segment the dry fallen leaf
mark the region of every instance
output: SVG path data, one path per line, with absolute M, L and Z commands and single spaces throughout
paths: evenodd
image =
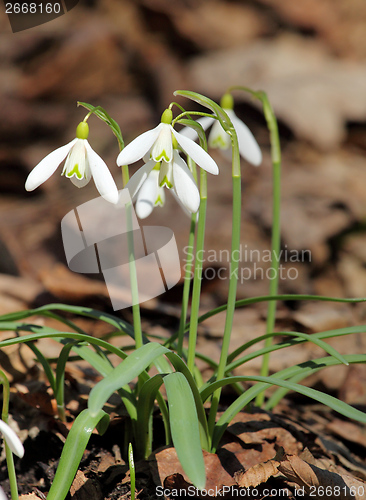
M 184 480 L 188 480 L 188 478 L 185 474 L 179 461 L 176 452 L 174 448 L 164 448 L 153 455 L 152 459 L 149 459 L 149 462 L 154 481 L 158 485 L 162 484 L 167 476 L 171 476 L 177 473 L 181 474 L 184 478 Z M 207 477 L 205 489 L 215 488 L 221 488 L 223 484 L 230 486 L 235 484 L 235 482 L 231 476 L 222 465 L 218 455 L 209 453 L 204 451 L 203 453 Z
M 286 34 L 270 40 L 261 40 L 247 46 L 213 52 L 200 56 L 193 60 L 188 69 L 193 86 L 203 93 L 218 99 L 233 82 L 243 82 L 250 88 L 266 90 L 277 116 L 292 128 L 297 136 L 311 142 L 321 149 L 328 150 L 340 144 L 345 136 L 345 125 L 347 121 L 364 121 L 366 116 L 366 95 L 364 91 L 366 84 L 366 70 L 364 64 L 337 59 L 329 53 L 325 45 L 316 40 L 312 40 L 299 36 Z M 250 99 L 240 92 L 238 99 Z
M 83 472 L 79 470 L 77 473 L 75 478 L 70 489 L 71 496 L 73 500 L 103 500 L 104 498 L 101 485 L 98 480 L 87 478 Z
M 366 488 L 366 483 L 358 480 L 352 476 L 346 475 L 342 475 L 322 469 L 314 465 L 309 464 L 296 455 L 289 455 L 278 465 L 278 471 L 285 475 L 288 480 L 297 484 L 304 489 L 307 494 L 316 494 L 321 491 L 327 491 L 327 499 L 334 500 L 340 497 L 340 491 L 345 499 L 361 500 L 365 498 Z
M 260 484 L 265 482 L 271 477 L 278 473 L 278 467 L 281 463 L 278 461 L 273 459 L 263 463 L 258 464 L 252 467 L 247 471 L 243 473 L 238 473 L 234 476 L 237 482 L 239 487 L 244 488 L 256 487 Z
M 19 500 L 45 500 L 41 498 L 34 493 L 30 493 L 28 494 L 24 494 L 19 496 Z

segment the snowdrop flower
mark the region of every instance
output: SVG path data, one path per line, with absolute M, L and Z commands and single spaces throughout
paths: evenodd
M 65 164 L 61 174 L 70 179 L 73 184 L 80 188 L 86 186 L 92 177 L 101 196 L 108 201 L 115 204 L 118 200 L 118 191 L 111 174 L 107 166 L 100 156 L 91 148 L 87 139 L 89 132 L 89 125 L 85 122 L 81 122 L 76 129 L 76 138 L 64 146 L 57 149 L 46 156 L 30 173 L 26 181 L 25 188 L 28 191 L 32 191 L 38 187 L 48 179 L 56 170 L 62 161 L 66 158 Z
M 5 494 L 5 493 L 1 487 L 0 488 L 0 500 L 8 500 L 8 498 Z
M 5 441 L 13 453 L 21 458 L 23 457 L 24 453 L 24 448 L 19 438 L 16 434 L 10 427 L 10 426 L 0 419 L 0 433 L 2 433 Z
M 150 215 L 155 206 L 163 206 L 165 202 L 165 193 L 163 187 L 170 189 L 183 207 L 188 213 L 196 213 L 200 204 L 200 197 L 198 188 L 195 182 L 194 178 L 185 161 L 181 158 L 177 149 L 173 149 L 173 157 L 170 163 L 165 162 L 157 163 L 153 160 L 149 160 L 146 164 L 133 175 L 126 186 L 129 190 L 132 198 L 136 197 L 136 212 L 139 218 L 143 219 Z
M 221 100 L 220 105 L 229 117 L 234 127 L 237 134 L 239 146 L 239 151 L 241 156 L 250 163 L 256 166 L 260 165 L 262 158 L 262 154 L 257 142 L 252 133 L 242 120 L 238 118 L 233 110 L 233 99 L 231 94 L 224 94 Z M 229 135 L 223 129 L 219 121 L 214 118 L 208 117 L 202 117 L 196 121 L 201 124 L 202 128 L 206 130 L 212 125 L 208 140 L 208 145 L 213 148 L 218 148 L 225 151 L 231 147 L 231 140 Z M 196 140 L 198 135 L 191 127 L 185 127 L 180 133 L 189 138 Z
M 138 180 L 132 176 L 126 187 L 130 190 L 131 196 L 133 198 L 137 196 L 135 209 L 138 216 L 141 219 L 148 217 L 156 206 L 163 206 L 165 203 L 165 193 L 163 188 L 159 184 L 159 170 L 152 166 L 152 170 L 147 175 L 145 182 L 139 183 L 137 187 L 133 184 Z
M 171 189 L 185 209 L 192 213 L 197 212 L 200 202 L 199 192 L 193 176 L 186 163 L 179 155 L 178 149 L 179 145 L 185 153 L 202 168 L 210 173 L 218 175 L 218 168 L 214 160 L 198 145 L 192 140 L 175 131 L 172 126 L 172 110 L 166 109 L 162 116 L 161 123 L 155 128 L 140 135 L 122 150 L 117 159 L 117 164 L 120 166 L 136 162 L 148 153 L 150 158 L 131 178 L 126 187 L 130 190 L 132 199 L 137 195 L 136 212 L 140 218 L 145 218 L 150 214 L 155 206 L 162 206 L 165 201 L 164 186 Z

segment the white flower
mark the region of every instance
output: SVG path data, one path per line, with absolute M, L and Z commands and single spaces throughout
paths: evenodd
M 80 188 L 86 186 L 92 177 L 101 196 L 108 201 L 114 204 L 118 202 L 118 191 L 111 174 L 107 166 L 100 156 L 91 148 L 87 139 L 89 128 L 86 122 L 82 122 L 77 126 L 76 138 L 69 143 L 57 149 L 46 156 L 30 173 L 26 181 L 25 188 L 28 191 L 32 191 L 38 187 L 50 177 L 56 170 L 62 161 L 66 158 L 62 174 L 69 178 L 74 185 Z
M 196 213 L 200 203 L 200 195 L 192 173 L 186 163 L 180 156 L 177 149 L 179 145 L 187 155 L 203 169 L 213 174 L 218 175 L 218 168 L 214 160 L 197 144 L 192 140 L 175 131 L 171 125 L 172 113 L 169 109 L 163 113 L 161 123 L 155 128 L 140 135 L 122 150 L 117 159 L 118 166 L 127 165 L 137 161 L 149 153 L 150 159 L 131 178 L 126 187 L 130 190 L 131 199 L 137 196 L 136 213 L 141 218 L 146 218 L 152 211 L 155 206 L 164 205 L 165 199 L 164 186 L 171 190 L 188 213 Z
M 8 500 L 8 498 L 5 494 L 5 493 L 1 487 L 0 488 L 0 500 Z
M 233 110 L 233 100 L 231 94 L 225 94 L 221 100 L 221 106 L 230 118 L 236 132 L 238 138 L 239 150 L 241 156 L 250 163 L 258 167 L 262 161 L 262 154 L 258 144 L 252 133 L 242 120 L 238 118 Z M 231 147 L 231 141 L 230 136 L 226 133 L 217 119 L 209 117 L 202 117 L 196 121 L 201 124 L 202 128 L 206 130 L 212 125 L 208 140 L 208 145 L 213 148 L 218 148 L 225 151 Z M 195 141 L 198 136 L 194 129 L 186 127 L 179 132 L 183 135 Z
M 200 202 L 200 197 L 198 189 L 193 176 L 186 163 L 180 156 L 177 150 L 174 148 L 172 161 L 168 163 L 166 162 L 156 163 L 155 160 L 150 160 L 132 176 L 126 187 L 130 190 L 131 199 L 137 196 L 136 205 L 136 212 L 139 218 L 143 219 L 150 215 L 155 206 L 163 206 L 165 202 L 165 195 L 163 187 L 171 188 L 178 200 L 189 213 L 193 213 L 197 212 Z
M 24 453 L 24 448 L 19 438 L 16 434 L 10 427 L 10 426 L 0 419 L 0 433 L 2 433 L 7 444 L 13 453 L 21 458 L 23 457 Z
M 202 168 L 208 172 L 217 175 L 218 173 L 218 168 L 214 160 L 197 144 L 191 139 L 175 131 L 171 124 L 172 118 L 172 114 L 171 110 L 165 110 L 162 116 L 162 121 L 157 127 L 142 134 L 135 139 L 122 150 L 117 159 L 117 165 L 127 165 L 135 162 L 144 157 L 146 153 L 150 152 L 150 157 L 156 163 L 161 161 L 169 163 L 173 161 L 173 141 L 172 137 L 174 136 L 177 142 L 184 152 L 196 163 Z

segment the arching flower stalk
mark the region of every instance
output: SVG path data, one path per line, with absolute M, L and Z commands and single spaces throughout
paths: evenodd
M 221 98 L 220 105 L 230 119 L 237 134 L 239 147 L 239 152 L 243 159 L 255 166 L 261 165 L 262 160 L 262 154 L 258 144 L 251 131 L 243 121 L 237 117 L 233 109 L 234 102 L 231 94 L 227 93 Z M 213 117 L 209 117 L 205 116 L 196 120 L 205 131 L 212 126 L 211 130 L 208 137 L 208 145 L 212 148 L 217 148 L 223 151 L 228 151 L 231 155 L 231 139 L 228 133 L 222 127 L 219 121 Z M 179 132 L 183 135 L 195 141 L 198 136 L 194 129 L 189 127 L 186 127 Z

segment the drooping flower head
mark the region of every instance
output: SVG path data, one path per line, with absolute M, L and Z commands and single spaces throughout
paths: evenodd
M 56 170 L 62 161 L 66 158 L 65 164 L 61 174 L 70 179 L 73 184 L 80 188 L 88 184 L 92 176 L 99 193 L 103 198 L 112 203 L 117 203 L 118 199 L 118 191 L 111 174 L 107 166 L 100 156 L 92 149 L 87 139 L 89 134 L 89 125 L 85 122 L 80 122 L 76 130 L 76 138 L 64 146 L 57 149 L 46 156 L 30 173 L 26 181 L 25 187 L 27 191 L 32 191 L 38 187 L 48 179 Z
M 7 423 L 0 419 L 0 433 L 3 435 L 4 439 L 12 452 L 13 453 L 21 458 L 23 457 L 24 453 L 24 448 L 19 438 L 16 434 Z
M 221 98 L 220 105 L 229 117 L 235 129 L 238 139 L 240 155 L 250 163 L 256 166 L 260 165 L 262 158 L 262 154 L 257 142 L 252 133 L 244 122 L 238 118 L 233 109 L 234 103 L 232 95 L 228 93 Z M 197 120 L 205 131 L 212 125 L 208 140 L 208 145 L 213 148 L 218 148 L 222 150 L 228 150 L 231 146 L 231 140 L 229 135 L 223 129 L 219 121 L 214 118 L 204 116 Z M 186 126 L 180 133 L 192 139 L 196 140 L 198 136 L 194 129 Z
M 137 196 L 136 211 L 140 219 L 149 216 L 155 206 L 164 205 L 165 197 L 163 187 L 171 188 L 184 207 L 192 214 L 198 211 L 200 200 L 198 189 L 193 176 L 185 161 L 181 157 L 178 150 L 180 148 L 202 168 L 210 173 L 218 175 L 218 168 L 214 160 L 197 144 L 191 139 L 175 131 L 172 125 L 172 112 L 169 108 L 162 113 L 161 124 L 139 136 L 122 150 L 117 159 L 117 166 L 125 165 L 136 162 L 148 153 L 149 159 L 131 178 L 126 187 L 130 190 L 132 198 Z

